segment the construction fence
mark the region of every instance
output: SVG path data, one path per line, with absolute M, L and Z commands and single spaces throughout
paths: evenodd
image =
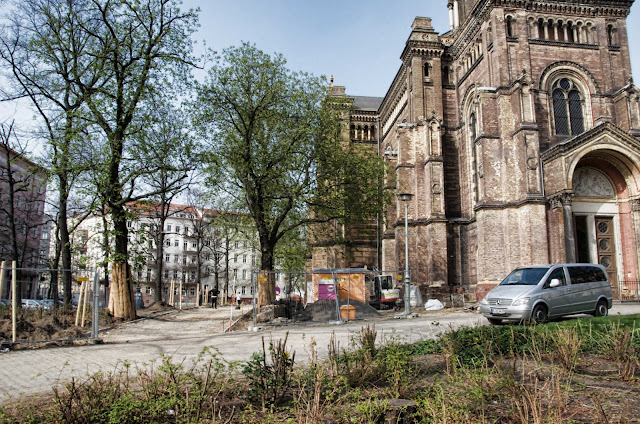
M 107 304 L 108 289 L 100 282 L 98 273 L 93 270 L 71 270 L 17 267 L 14 262 L 1 262 L 0 268 L 0 343 L 4 348 L 17 344 L 63 342 L 81 339 L 98 339 L 99 325 L 99 309 Z M 71 278 L 71 306 L 65 308 L 62 301 L 65 295 L 64 291 L 63 276 L 69 274 Z M 54 304 L 54 293 L 56 286 L 58 293 L 58 303 Z M 57 278 L 57 284 L 51 284 L 53 278 Z
M 398 310 L 403 308 L 403 271 L 379 271 L 363 269 L 347 268 L 349 269 L 315 269 L 310 272 L 275 272 L 253 271 L 251 281 L 251 288 L 249 296 L 238 299 L 254 305 L 253 312 L 254 323 L 280 317 L 295 322 L 341 322 L 365 318 L 380 317 L 382 310 Z M 255 306 L 260 283 L 270 281 L 275 279 L 274 315 L 261 319 Z

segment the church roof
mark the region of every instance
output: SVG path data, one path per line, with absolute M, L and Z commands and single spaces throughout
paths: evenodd
M 355 110 L 373 111 L 377 111 L 385 98 L 379 97 L 355 96 L 351 96 L 354 100 L 353 106 Z

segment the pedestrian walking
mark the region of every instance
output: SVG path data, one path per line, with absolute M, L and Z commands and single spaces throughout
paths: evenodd
M 212 308 L 217 309 L 217 301 L 219 293 L 219 289 L 215 288 L 211 291 L 211 300 Z

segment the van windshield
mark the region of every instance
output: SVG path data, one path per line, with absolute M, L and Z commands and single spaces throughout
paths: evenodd
M 548 267 L 538 267 L 536 268 L 520 268 L 515 270 L 508 275 L 499 285 L 537 285 L 549 269 Z

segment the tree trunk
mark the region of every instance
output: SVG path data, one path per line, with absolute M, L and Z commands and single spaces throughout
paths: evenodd
M 114 262 L 112 265 L 112 277 L 110 294 L 109 309 L 115 319 L 132 320 L 136 318 L 135 304 L 132 281 L 131 271 L 128 263 L 120 263 Z
M 63 196 L 63 191 L 61 188 L 60 193 L 61 197 L 60 202 L 60 207 L 58 219 L 58 225 L 60 241 L 60 251 L 62 262 L 62 276 L 64 296 L 63 299 L 65 306 L 70 306 L 72 301 L 71 249 L 67 220 L 67 203 L 66 196 Z
M 157 232 L 156 243 L 156 281 L 154 295 L 154 302 L 162 302 L 162 291 L 163 285 L 162 280 L 163 276 L 162 275 L 164 260 L 164 227 L 165 223 L 164 214 L 164 207 L 165 206 L 161 205 L 163 209 L 161 212 L 161 216 Z
M 261 272 L 258 279 L 258 305 L 259 307 L 271 304 L 276 299 L 275 288 L 275 275 L 273 271 L 274 248 L 269 245 L 261 248 Z
M 112 264 L 112 277 L 110 294 L 109 309 L 113 317 L 117 319 L 132 320 L 136 318 L 133 284 L 130 268 L 128 262 L 128 251 L 127 247 L 128 239 L 128 231 L 126 217 L 126 212 L 122 204 L 111 208 L 115 233 L 115 245 L 114 260 Z

